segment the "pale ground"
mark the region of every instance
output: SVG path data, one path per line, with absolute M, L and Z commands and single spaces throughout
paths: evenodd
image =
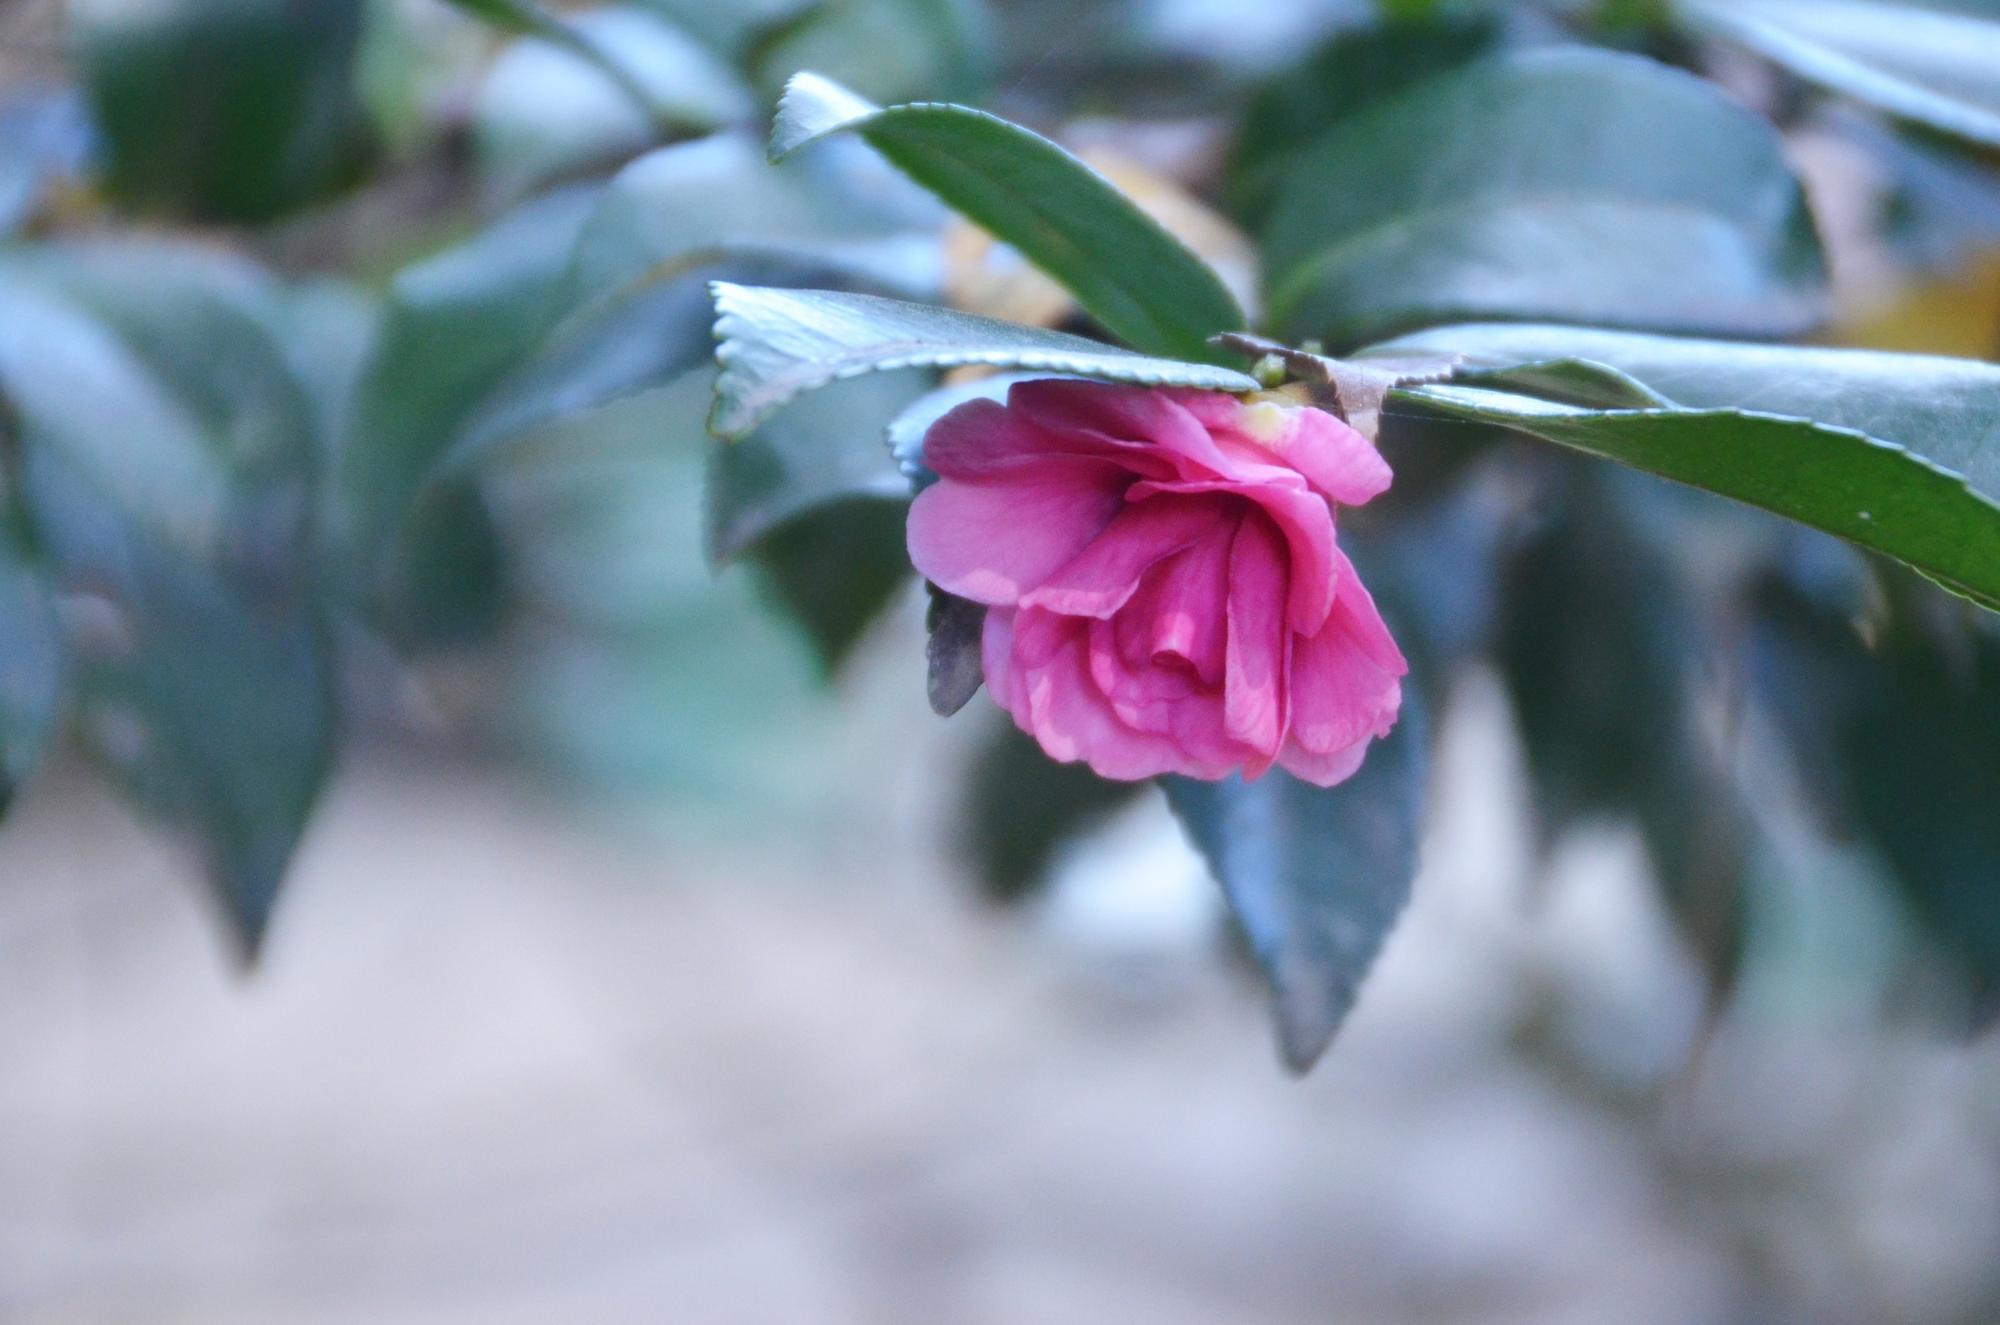
M 9 1322 L 1124 1322 L 1989 1322 L 2000 1317 L 2000 1051 L 1870 1040 L 1829 1020 L 1723 1031 L 1698 1075 L 1684 1068 L 1699 1027 L 1692 981 L 1612 834 L 1569 852 L 1545 907 L 1522 904 L 1524 862 L 1498 705 L 1476 685 L 1446 757 L 1445 802 L 1415 906 L 1342 1042 L 1303 1084 L 1278 1072 L 1254 997 L 1212 943 L 1207 894 L 1172 830 L 1147 811 L 1074 860 L 1059 900 L 1032 917 L 1000 918 L 975 906 L 920 809 L 942 758 L 898 675 L 858 696 L 841 740 L 907 766 L 894 791 L 776 831 L 589 810 L 485 770 L 376 753 L 351 760 L 314 828 L 262 970 L 233 979 L 178 858 L 67 770 L 42 779 L 0 839 L 0 1319 Z

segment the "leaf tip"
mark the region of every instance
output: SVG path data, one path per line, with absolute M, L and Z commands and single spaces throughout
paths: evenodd
M 981 645 L 987 609 L 985 605 L 951 595 L 931 585 L 932 600 L 926 651 L 927 667 L 927 699 L 934 713 L 941 717 L 951 717 L 963 708 L 984 684 Z
M 808 143 L 876 114 L 881 108 L 830 78 L 809 70 L 799 70 L 788 79 L 779 98 L 766 157 L 775 164 Z
M 1301 1078 L 1308 1074 L 1323 1056 L 1344 1023 L 1355 1001 L 1355 985 L 1347 980 L 1329 981 L 1324 972 L 1303 972 L 1293 979 L 1277 973 L 1272 981 L 1274 1030 L 1281 1061 L 1288 1074 Z

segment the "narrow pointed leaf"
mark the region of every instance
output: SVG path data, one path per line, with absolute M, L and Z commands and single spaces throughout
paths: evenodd
M 882 108 L 816 74 L 800 73 L 790 81 L 780 105 L 771 145 L 773 160 L 832 133 L 854 131 L 919 183 L 1059 282 L 1112 334 L 1143 352 L 1212 363 L 1220 358 L 1208 338 L 1243 326 L 1243 313 L 1213 270 L 1108 181 L 1059 146 L 1016 124 L 968 107 L 937 103 L 914 103 Z
M 2000 504 L 1970 488 L 1962 477 L 1900 447 L 1850 430 L 1777 415 L 1729 410 L 1594 410 L 1481 388 L 1435 385 L 1406 392 L 1400 398 L 1448 417 L 1507 427 L 1757 506 L 1905 562 L 1954 592 L 2000 612 Z
M 1510 370 L 1557 360 L 1581 360 L 1613 369 L 1677 405 L 1697 409 L 1742 410 L 1795 417 L 1860 432 L 1907 449 L 1966 476 L 1981 492 L 2000 498 L 2000 365 L 1948 357 L 1692 339 L 1549 325 L 1469 324 L 1435 328 L 1370 348 L 1364 355 L 1450 352 L 1462 355 L 1467 372 Z
M 1942 357 L 1700 341 L 1551 326 L 1472 325 L 1439 329 L 1393 341 L 1367 354 L 1454 351 L 1464 355 L 1473 380 L 1506 387 L 1454 385 L 1419 388 L 1392 396 L 1392 408 L 1414 406 L 1453 418 L 1513 428 L 1755 505 L 1904 561 L 1951 590 L 1989 607 L 2000 605 L 2000 366 Z M 1621 379 L 1629 400 L 1614 400 Z M 1530 398 L 1545 394 L 1582 405 Z

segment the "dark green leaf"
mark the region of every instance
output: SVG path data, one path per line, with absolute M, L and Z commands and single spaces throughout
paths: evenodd
M 760 88 L 773 93 L 800 69 L 820 69 L 871 97 L 882 99 L 973 97 L 979 94 L 987 78 L 992 34 L 984 0 L 820 0 L 786 22 L 775 25 L 753 46 L 752 62 Z
M 886 369 L 978 365 L 1020 368 L 1158 386 L 1173 385 L 1237 392 L 1256 390 L 1257 382 L 1244 374 L 1215 366 L 1151 358 L 1068 334 L 1021 326 L 937 307 L 865 295 L 824 291 L 757 288 L 715 283 L 717 358 L 721 365 L 712 425 L 718 436 L 741 436 L 798 394 L 849 377 Z
M 222 221 L 263 221 L 297 208 L 348 182 L 356 175 L 366 144 L 364 119 L 355 90 L 354 65 L 362 24 L 364 0 L 192 0 L 137 6 L 114 0 L 83 0 L 69 7 L 80 68 L 108 154 L 109 183 L 119 199 L 138 207 Z
M 12 511 L 0 520 L 0 815 L 4 813 L 18 786 L 33 769 L 57 717 L 63 685 L 64 662 L 57 620 L 43 569 L 32 556 Z
M 728 561 L 751 547 L 772 530 L 824 502 L 858 498 L 906 501 L 910 489 L 881 445 L 885 427 L 925 379 L 918 373 L 874 375 L 834 384 L 807 403 L 785 410 L 739 441 L 712 443 L 706 493 L 708 554 L 713 561 Z
M 1795 331 L 1814 322 L 1821 312 L 1823 268 L 1809 216 L 1774 129 L 1701 80 L 1635 57 L 1570 49 L 1501 55 L 1421 84 L 1340 122 L 1298 160 L 1277 200 L 1265 237 L 1267 317 L 1282 332 L 1346 345 L 1422 323 L 1474 316 L 1560 320 L 1758 335 Z
M 1746 502 L 1904 561 L 1957 593 L 2000 611 L 2000 506 L 1967 486 L 1962 478 L 1900 448 L 1853 432 L 1785 417 L 1737 411 L 1655 410 L 1590 410 L 1477 388 L 1427 387 L 1405 397 L 1448 417 L 1503 426 Z
M 770 146 L 774 160 L 836 131 L 856 131 L 899 168 L 1069 289 L 1081 305 L 1115 336 L 1145 353 L 1211 363 L 1218 357 L 1208 338 L 1243 326 L 1243 314 L 1214 271 L 1106 180 L 1055 144 L 1015 124 L 966 107 L 924 102 L 883 109 L 814 74 L 799 74 L 787 85 Z
M 611 181 L 575 241 L 575 256 L 564 306 L 581 312 L 641 283 L 659 283 L 722 260 L 770 259 L 818 265 L 915 298 L 935 294 L 941 276 L 937 232 L 944 215 L 934 202 L 856 142 L 774 168 L 748 135 L 720 134 L 654 151 L 630 163 Z
M 1678 0 L 1682 21 L 1697 30 L 1743 46 L 1806 79 L 1929 128 L 1992 146 L 2000 146 L 2000 12 L 1988 7 L 1873 0 Z
M 1718 988 L 1729 985 L 1739 955 L 1743 874 L 1752 837 L 1739 793 L 1701 737 L 1698 645 L 1707 635 L 1673 557 L 1641 528 L 1620 496 L 1650 498 L 1635 476 L 1565 466 L 1558 472 L 1569 481 L 1537 504 L 1549 516 L 1505 557 L 1500 625 L 1494 653 L 1519 721 L 1544 850 L 1570 828 L 1595 819 L 1631 818 L 1639 825 L 1670 911 Z
M 1320 789 L 1274 769 L 1253 784 L 1236 777 L 1215 783 L 1175 777 L 1161 779 L 1173 809 L 1211 866 L 1272 988 L 1280 1044 L 1287 1066 L 1302 1074 L 1319 1057 L 1346 1017 L 1369 970 L 1408 898 L 1416 868 L 1425 759 L 1425 723 L 1417 695 L 1406 688 L 1402 716 L 1390 736 L 1374 744 L 1358 774 L 1334 788 Z
M 748 88 L 720 59 L 693 38 L 642 8 L 619 6 L 579 14 L 569 25 L 575 37 L 615 57 L 646 96 L 637 105 L 626 88 L 571 45 L 531 36 L 510 44 L 488 71 L 471 114 L 473 142 L 482 176 L 502 196 L 519 196 L 532 187 L 580 170 L 612 164 L 655 142 L 664 127 L 681 133 L 710 131 L 748 118 L 754 106 Z
M 885 427 L 911 395 L 926 383 L 922 374 L 877 374 L 836 384 L 805 405 L 784 411 L 737 442 L 711 441 L 706 494 L 706 541 L 710 559 L 721 562 L 746 554 L 773 595 L 808 632 L 830 672 L 911 573 L 902 530 L 910 489 L 881 445 Z
M 767 532 L 747 555 L 765 588 L 805 630 L 825 671 L 838 670 L 868 627 L 912 580 L 904 538 L 907 498 L 899 492 L 894 495 L 856 495 L 816 504 Z
M 1261 218 L 1302 149 L 1337 121 L 1421 81 L 1446 74 L 1494 50 L 1501 32 L 1495 16 L 1455 14 L 1368 25 L 1338 34 L 1295 67 L 1279 75 L 1254 98 L 1245 112 L 1231 163 L 1227 194 L 1240 214 Z
M 996 902 L 1014 902 L 1041 889 L 1060 850 L 1132 800 L 1144 789 L 1142 784 L 1101 779 L 1082 763 L 1056 763 L 1010 721 L 993 722 L 990 736 L 984 740 L 964 788 L 957 835 L 967 856 L 974 862 L 982 890 Z
M 1562 360 L 1582 360 L 1618 371 L 1679 406 L 1702 410 L 1736 410 L 1794 417 L 1859 432 L 1906 449 L 1963 474 L 1985 494 L 2000 496 L 2000 366 L 1956 358 L 1685 339 L 1567 327 L 1498 325 L 1443 327 L 1399 339 L 1366 353 L 1461 353 L 1469 370 L 1510 370 Z
M 560 324 L 475 407 L 429 477 L 434 482 L 462 476 L 482 462 L 493 449 L 554 422 L 668 384 L 686 372 L 709 363 L 712 343 L 707 325 L 710 303 L 705 281 L 691 276 L 655 284 L 644 284 Z
M 1796 578 L 1771 576 L 1759 587 L 1746 650 L 1755 691 L 1793 746 L 1805 785 L 1841 832 L 1859 831 L 1880 853 L 1893 872 L 1898 894 L 1935 949 L 1947 955 L 1971 983 L 1984 1019 L 2000 1016 L 2000 818 L 1992 812 L 2000 791 L 2000 638 L 1971 628 L 1918 584 L 1891 587 L 1899 606 L 1872 647 L 1856 628 L 1849 605 L 1803 587 Z
M 1580 359 L 1599 366 L 1596 380 L 1614 385 L 1619 374 L 1684 408 L 1593 409 L 1531 399 L 1523 395 L 1459 385 L 1417 388 L 1391 398 L 1452 418 L 1510 427 L 1755 505 L 1909 563 L 1954 591 L 1992 607 L 2000 598 L 2000 367 L 1932 357 L 1690 341 L 1560 328 L 1469 327 L 1441 329 L 1383 347 L 1401 353 L 1448 348 L 1530 390 L 1558 369 L 1572 386 L 1582 379 L 1577 366 L 1551 362 Z M 1537 363 L 1529 377 L 1511 376 Z
M 152 247 L 82 249 L 52 262 L 0 272 L 0 378 L 21 428 L 21 498 L 61 594 L 78 719 L 86 747 L 143 809 L 192 835 L 246 948 L 254 949 L 328 766 L 333 742 L 333 677 L 310 559 L 318 418 L 280 351 L 265 339 L 277 312 L 253 310 L 260 291 L 252 274 L 198 252 Z
M 335 509 L 344 560 L 360 567 L 365 582 L 356 589 L 364 601 L 381 591 L 380 577 L 390 570 L 387 555 L 436 466 L 482 400 L 543 343 L 562 315 L 575 239 L 597 198 L 595 190 L 578 189 L 545 196 L 518 209 L 466 244 L 402 270 L 393 283 L 376 343 L 355 390 L 339 455 Z

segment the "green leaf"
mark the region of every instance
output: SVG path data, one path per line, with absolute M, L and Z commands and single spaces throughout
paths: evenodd
M 806 633 L 826 674 L 835 673 L 871 625 L 913 578 L 903 536 L 909 501 L 899 492 L 893 495 L 856 494 L 825 501 L 807 508 L 765 533 L 747 555 L 763 588 Z
M 1445 417 L 1509 427 L 1757 506 L 1906 562 L 1954 592 L 2000 609 L 2000 367 L 1948 358 L 1691 341 L 1552 327 L 1471 326 L 1439 329 L 1380 347 L 1401 354 L 1449 349 L 1521 390 L 1544 388 L 1552 371 L 1577 381 L 1578 360 L 1660 396 L 1674 407 L 1602 409 L 1554 403 L 1486 387 L 1434 386 L 1397 393 L 1391 407 L 1416 405 Z
M 782 412 L 738 442 L 712 440 L 705 493 L 707 552 L 716 563 L 747 556 L 769 594 L 813 639 L 825 668 L 831 673 L 911 574 L 903 530 L 910 488 L 881 443 L 886 425 L 927 381 L 923 373 L 877 374 L 835 384 L 806 404 Z
M 87 750 L 149 816 L 191 835 L 246 949 L 254 950 L 332 756 L 334 679 L 309 550 L 318 446 L 314 406 L 268 332 L 279 316 L 254 274 L 200 250 L 147 246 L 95 247 L 0 271 L 0 383 L 20 425 L 20 496 L 66 610 L 63 618 L 79 729 Z
M 630 64 L 626 44 L 630 32 L 621 34 L 615 24 L 609 32 L 591 24 L 565 19 L 534 0 L 449 0 L 453 5 L 497 27 L 539 40 L 566 52 L 597 70 L 626 100 L 659 127 L 671 129 L 678 123 L 674 103 L 656 100 L 654 79 Z
M 822 0 L 735 0 L 725 5 L 709 0 L 641 0 L 647 7 L 738 63 L 749 55 L 749 47 L 758 35 L 777 32 L 809 10 L 816 8 Z
M 401 270 L 392 283 L 380 330 L 353 394 L 336 474 L 336 515 L 344 560 L 361 568 L 363 598 L 378 592 L 387 552 L 429 476 L 480 402 L 542 344 L 563 313 L 573 246 L 598 196 L 594 190 L 572 188 L 524 204 L 463 245 Z
M 1419 82 L 1445 74 L 1493 51 L 1500 38 L 1500 24 L 1488 14 L 1452 14 L 1373 24 L 1342 32 L 1260 90 L 1245 111 L 1230 163 L 1226 194 L 1239 214 L 1261 218 L 1302 150 L 1330 125 Z
M 2000 365 L 1948 357 L 1713 341 L 1556 326 L 1477 324 L 1436 328 L 1368 349 L 1362 358 L 1383 354 L 1449 353 L 1462 355 L 1467 370 L 1514 370 L 1559 360 L 1580 360 L 1634 379 L 1642 389 L 1691 409 L 1751 411 L 1793 417 L 1860 432 L 1904 448 L 1963 474 L 1983 493 L 2000 497 Z
M 525 205 L 464 245 L 406 269 L 395 280 L 381 336 L 356 394 L 342 470 L 342 507 L 349 544 L 373 577 L 366 595 L 407 643 L 459 639 L 435 625 L 486 621 L 498 585 L 462 569 L 457 558 L 475 553 L 486 574 L 500 567 L 477 495 L 466 489 L 503 449 L 572 418 L 634 395 L 655 392 L 709 361 L 711 311 L 704 278 L 719 275 L 765 280 L 865 280 L 927 290 L 935 283 L 935 205 L 862 148 L 811 169 L 769 167 L 747 136 L 719 135 L 647 153 L 600 190 L 567 190 Z M 858 207 L 846 203 L 863 188 L 870 194 Z
M 1932 129 L 1991 146 L 2000 146 L 2000 20 L 1991 7 L 1864 0 L 1680 0 L 1676 7 L 1681 21 L 1692 29 L 1750 49 L 1804 79 Z
M 834 384 L 805 404 L 784 411 L 738 441 L 711 443 L 706 493 L 708 555 L 716 562 L 725 562 L 752 548 L 771 531 L 825 502 L 862 498 L 908 503 L 909 486 L 882 445 L 885 428 L 925 380 L 920 373 L 879 374 Z
M 1908 563 L 1953 591 L 2000 612 L 2000 505 L 1969 487 L 1961 477 L 1899 447 L 1855 432 L 1784 416 L 1729 410 L 1592 410 L 1479 388 L 1426 387 L 1402 396 L 1447 417 L 1507 427 L 1757 506 Z
M 1973 988 L 1976 1015 L 1989 1024 L 2000 1012 L 2000 821 L 1991 811 L 2000 792 L 2000 639 L 1907 577 L 1891 577 L 1881 586 L 1893 608 L 1873 621 L 1875 639 L 1863 638 L 1846 595 L 1828 592 L 1795 564 L 1787 575 L 1771 574 L 1757 587 L 1745 636 L 1746 673 L 1754 692 L 1792 746 L 1802 783 L 1839 834 L 1866 841 L 1889 867 L 1896 893 L 1935 951 L 1946 956 Z
M 614 163 L 655 142 L 664 126 L 683 133 L 709 131 L 749 117 L 753 102 L 747 86 L 715 54 L 678 29 L 642 8 L 619 6 L 580 14 L 570 24 L 577 37 L 615 55 L 647 96 L 640 105 L 594 61 L 578 54 L 572 46 L 533 36 L 511 43 L 487 72 L 471 113 L 472 140 L 480 170 L 491 189 L 504 196 L 519 196 L 538 184 L 584 169 Z
M 1544 851 L 1569 829 L 1594 819 L 1630 818 L 1639 825 L 1671 914 L 1719 990 L 1730 985 L 1742 943 L 1742 894 L 1752 836 L 1740 794 L 1700 734 L 1700 646 L 1707 633 L 1671 548 L 1674 535 L 1698 536 L 1687 522 L 1668 523 L 1666 536 L 1652 536 L 1631 514 L 1651 480 L 1574 461 L 1556 471 L 1566 482 L 1534 504 L 1547 517 L 1512 545 L 1505 556 L 1500 627 L 1493 654 L 1519 722 Z
M 79 66 L 106 149 L 112 193 L 130 206 L 211 220 L 256 222 L 282 215 L 352 181 L 367 148 L 364 117 L 355 89 L 354 64 L 362 26 L 364 0 L 204 0 L 137 6 L 117 0 L 79 0 L 68 8 Z
M 554 302 L 568 313 L 471 411 L 441 468 L 464 469 L 494 446 L 566 416 L 661 386 L 710 358 L 710 305 L 704 277 L 853 279 L 927 292 L 935 286 L 935 239 L 928 215 L 921 223 L 880 197 L 855 207 L 848 193 L 862 184 L 838 170 L 816 174 L 769 167 L 746 136 L 721 135 L 652 152 L 629 166 L 608 185 L 575 236 L 569 271 Z
M 430 472 L 431 484 L 464 477 L 498 447 L 568 417 L 666 385 L 688 371 L 708 365 L 712 345 L 706 324 L 710 301 L 705 282 L 693 276 L 640 286 L 561 323 L 468 414 L 452 444 Z
M 770 153 L 775 160 L 832 133 L 855 131 L 902 170 L 1067 288 L 1109 332 L 1142 352 L 1203 362 L 1218 361 L 1209 337 L 1244 326 L 1244 316 L 1215 272 L 1105 179 L 1052 142 L 996 116 L 961 106 L 921 102 L 882 109 L 818 75 L 801 73 L 788 83 L 774 128 Z
M 1041 890 L 1061 849 L 1133 800 L 1144 789 L 1141 783 L 1112 781 L 1098 777 L 1083 763 L 1059 763 L 1049 758 L 1032 739 L 1007 720 L 992 722 L 962 790 L 957 838 L 976 869 L 981 891 L 995 902 L 1014 902 Z
M 886 369 L 980 365 L 1021 368 L 1155 386 L 1173 385 L 1236 392 L 1256 390 L 1257 382 L 1245 374 L 1215 366 L 1151 358 L 1075 336 L 973 316 L 938 307 L 858 294 L 746 287 L 715 282 L 717 361 L 722 365 L 711 426 L 720 437 L 740 437 L 797 394 L 843 379 Z
M 577 237 L 565 307 L 581 311 L 630 289 L 636 282 L 656 283 L 726 259 L 770 259 L 815 265 L 916 298 L 936 293 L 941 273 L 937 233 L 944 215 L 934 202 L 858 144 L 843 144 L 854 151 L 821 154 L 773 168 L 749 135 L 719 134 L 654 151 L 630 163 L 612 179 Z
M 1310 1068 L 1337 1032 L 1406 901 L 1416 869 L 1425 758 L 1425 725 L 1419 699 L 1406 688 L 1401 718 L 1390 736 L 1373 744 L 1359 773 L 1336 787 L 1320 789 L 1274 769 L 1253 784 L 1236 777 L 1215 783 L 1170 776 L 1161 780 L 1173 809 L 1215 873 L 1272 989 L 1280 1047 L 1288 1067 L 1301 1074 Z
M 1298 160 L 1277 200 L 1265 236 L 1267 319 L 1291 339 L 1315 335 L 1344 346 L 1425 323 L 1472 317 L 1550 319 L 1744 335 L 1774 335 L 1808 327 L 1822 312 L 1823 263 L 1800 189 L 1787 166 L 1776 130 L 1703 81 L 1636 57 L 1565 48 L 1498 56 L 1426 82 L 1340 122 Z
M 820 0 L 785 22 L 773 26 L 755 43 L 750 55 L 758 84 L 768 92 L 777 92 L 798 69 L 819 69 L 877 99 L 973 97 L 980 93 L 990 73 L 988 55 L 994 43 L 985 0 Z
M 58 715 L 63 686 L 64 663 L 57 619 L 43 569 L 32 556 L 12 511 L 0 523 L 0 814 L 4 814 L 18 787 L 35 766 Z

